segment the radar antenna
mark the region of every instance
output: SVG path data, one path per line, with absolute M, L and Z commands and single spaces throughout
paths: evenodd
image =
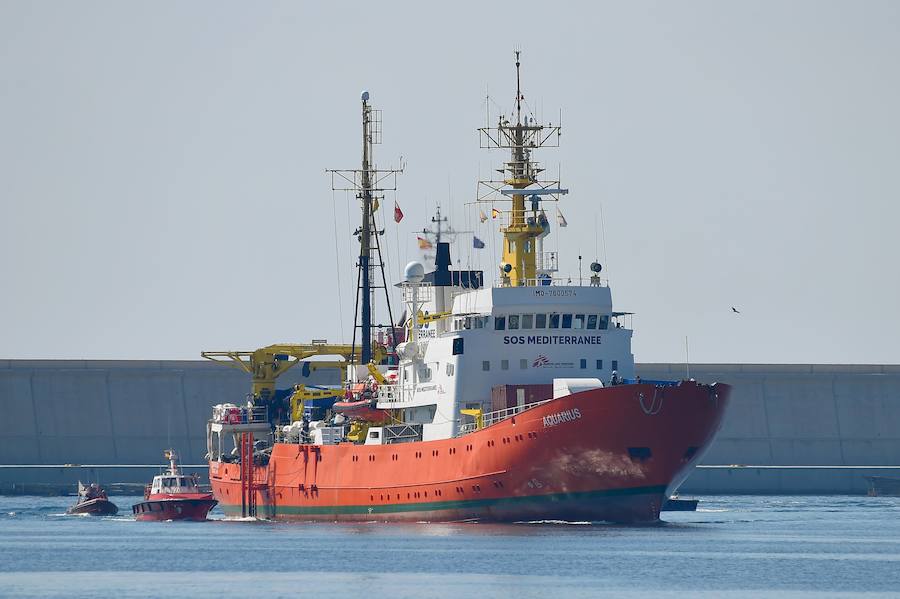
M 558 147 L 562 127 L 538 123 L 534 115 L 522 114 L 523 94 L 521 88 L 521 52 L 516 50 L 516 123 L 512 125 L 502 113 L 495 127 L 487 126 L 479 129 L 482 149 L 510 149 L 510 160 L 496 170 L 503 176 L 502 180 L 479 180 L 476 202 L 511 201 L 511 210 L 502 215 L 504 224 L 501 228 L 504 238 L 502 260 L 500 266 L 501 286 L 531 286 L 545 283 L 538 280 L 549 276 L 549 272 L 555 271 L 556 253 L 542 251 L 542 239 L 549 231 L 549 222 L 541 205 L 543 201 L 557 201 L 569 191 L 561 188 L 559 180 L 543 180 L 540 176 L 544 169 L 531 157 L 534 150 L 547 147 Z M 531 202 L 526 210 L 526 196 Z

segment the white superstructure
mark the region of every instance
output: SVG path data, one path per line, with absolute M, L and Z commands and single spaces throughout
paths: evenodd
M 631 330 L 622 326 L 622 314 L 613 312 L 610 289 L 596 277 L 585 286 L 560 285 L 472 288 L 464 282 L 477 281 L 481 272 L 452 273 L 439 263 L 438 268 L 425 279 L 450 281 L 446 284 L 407 281 L 403 286 L 410 310 L 426 323 L 416 325 L 409 341 L 397 347 L 400 358 L 397 383 L 380 387 L 378 407 L 404 410 L 403 422 L 423 424 L 423 440 L 446 438 L 458 434 L 461 409 L 491 410 L 491 389 L 498 385 L 552 384 L 554 379 L 575 379 L 594 378 L 608 382 L 614 370 L 622 378 L 633 378 L 634 360 L 631 351 Z M 416 297 L 416 311 L 412 302 L 414 293 Z

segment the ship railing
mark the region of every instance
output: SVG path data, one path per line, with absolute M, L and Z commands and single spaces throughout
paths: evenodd
M 383 427 L 383 439 L 385 444 L 392 444 L 408 442 L 421 441 L 423 429 L 422 424 L 402 424 L 398 425 L 392 425 Z
M 526 287 L 572 286 L 591 287 L 608 287 L 608 280 L 595 275 L 579 277 L 565 276 L 553 276 L 546 274 L 534 278 L 522 279 L 519 286 Z M 509 277 L 502 277 L 497 287 L 512 287 Z
M 413 295 L 415 291 L 415 298 L 417 302 L 421 302 L 432 301 L 434 294 L 434 292 L 432 283 L 425 283 L 423 282 L 416 285 L 412 285 L 408 283 L 404 283 L 401 285 L 403 302 L 410 303 L 413 301 Z
M 553 400 L 550 399 L 519 405 L 503 409 L 485 413 L 482 415 L 483 425 L 483 429 L 492 425 L 512 417 L 526 410 L 546 403 Z M 478 430 L 476 421 L 463 424 L 459 428 L 459 435 L 467 434 Z
M 378 400 L 388 402 L 399 402 L 412 401 L 414 394 L 414 386 L 410 385 L 387 384 L 383 384 L 378 387 Z
M 214 406 L 213 413 L 212 422 L 227 424 L 257 424 L 269 422 L 268 415 L 268 410 L 266 406 L 254 406 L 252 407 L 223 404 Z
M 554 251 L 545 251 L 547 252 L 542 252 L 536 256 L 536 264 L 537 270 L 541 270 L 549 272 L 558 272 L 558 254 Z

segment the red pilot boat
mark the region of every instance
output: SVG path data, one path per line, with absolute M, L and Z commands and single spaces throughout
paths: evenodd
M 108 515 L 116 515 L 118 511 L 117 506 L 109 500 L 105 491 L 100 486 L 95 483 L 85 485 L 78 481 L 78 499 L 75 505 L 67 509 L 67 514 L 72 515 L 95 515 L 99 516 Z
M 170 464 L 168 472 L 154 477 L 152 483 L 145 490 L 144 501 L 131 506 L 136 520 L 164 521 L 169 520 L 190 520 L 199 521 L 206 520 L 209 511 L 218 503 L 210 493 L 201 492 L 196 474 L 184 475 L 179 467 L 177 453 L 171 448 L 164 453 Z

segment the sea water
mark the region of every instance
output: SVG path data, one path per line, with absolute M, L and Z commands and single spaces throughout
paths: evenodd
M 900 499 L 838 496 L 705 496 L 697 512 L 666 512 L 660 525 L 636 527 L 601 523 L 437 524 L 347 524 L 226 521 L 216 509 L 208 522 L 134 522 L 130 507 L 138 497 L 112 497 L 122 514 L 115 517 L 66 516 L 64 512 L 74 498 L 0 497 L 0 597 L 314 597 L 512 597 L 554 599 L 576 597 L 737 597 L 900 596 Z

